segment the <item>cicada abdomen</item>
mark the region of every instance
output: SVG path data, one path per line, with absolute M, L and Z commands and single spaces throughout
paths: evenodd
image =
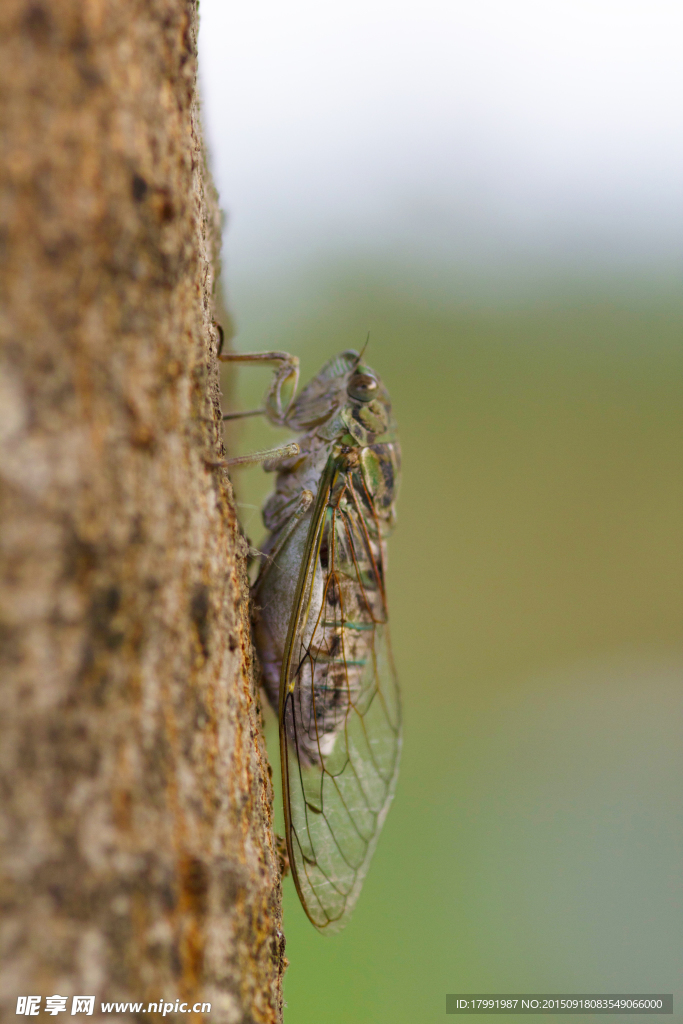
M 310 607 L 306 609 L 298 633 L 294 634 L 289 686 L 293 694 L 289 739 L 295 746 L 299 760 L 306 765 L 322 764 L 331 755 L 337 735 L 346 726 L 350 713 L 360 706 L 361 697 L 374 668 L 374 648 L 377 629 L 387 624 L 384 568 L 386 553 L 381 521 L 372 493 L 364 476 L 362 458 L 353 448 L 338 460 L 336 486 L 331 489 L 322 519 L 317 552 L 313 552 Z M 365 449 L 366 462 L 379 456 L 390 461 L 399 453 L 392 447 L 386 445 Z

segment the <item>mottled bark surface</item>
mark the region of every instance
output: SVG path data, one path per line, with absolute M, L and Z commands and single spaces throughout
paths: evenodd
M 0 714 L 0 998 L 5 1019 L 14 1017 L 17 996 L 34 994 L 49 995 L 72 995 L 96 995 L 94 1020 L 153 1020 L 153 1014 L 101 1014 L 100 1000 L 211 1002 L 211 1013 L 166 1014 L 166 1020 L 275 1021 L 280 1018 L 280 883 L 271 825 L 271 792 L 251 663 L 244 556 L 227 476 L 204 463 L 222 454 L 212 297 L 219 227 L 217 207 L 203 162 L 196 87 L 196 7 L 183 0 L 6 0 L 0 5 L 0 253 L 2 280 L 0 379 L 0 639 L 2 683 Z

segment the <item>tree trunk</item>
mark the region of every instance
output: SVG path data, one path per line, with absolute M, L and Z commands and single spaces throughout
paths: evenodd
M 226 472 L 206 466 L 222 453 L 213 297 L 220 217 L 203 158 L 196 81 L 197 10 L 191 0 L 4 0 L 0 8 L 0 254 L 3 290 L 0 317 L 0 632 L 2 684 L 0 715 L 0 1000 L 13 1020 L 19 996 L 51 996 L 67 997 L 65 1020 L 75 995 L 96 996 L 93 1020 L 153 1020 L 148 1003 L 173 1003 L 165 1020 L 231 1022 L 280 1020 L 283 965 L 279 872 L 272 830 L 270 781 L 252 665 L 244 552 Z M 103 1012 L 102 1001 L 140 1002 L 146 1011 Z M 189 1007 L 175 1014 L 176 998 Z

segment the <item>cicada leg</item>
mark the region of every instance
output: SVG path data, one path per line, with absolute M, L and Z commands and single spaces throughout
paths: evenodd
M 266 394 L 264 406 L 258 409 L 229 413 L 222 416 L 223 421 L 264 414 L 276 426 L 285 425 L 288 412 L 298 385 L 299 364 L 298 358 L 287 353 L 276 351 L 256 353 L 223 353 L 224 333 L 222 326 L 214 321 L 219 337 L 217 357 L 222 362 L 274 362 L 280 364 L 275 372 L 273 380 Z M 300 454 L 300 446 L 294 442 L 271 449 L 263 450 L 242 456 L 221 460 L 205 460 L 207 466 L 214 468 L 224 468 L 255 465 L 271 460 L 276 461 Z M 282 387 L 289 379 L 293 379 L 292 397 L 286 405 L 283 404 Z
M 262 571 L 272 564 L 290 538 L 297 526 L 299 521 L 313 503 L 314 496 L 311 490 L 304 489 L 294 504 L 292 510 L 288 512 L 288 518 L 287 525 L 282 529 L 277 544 L 268 552 L 258 551 L 258 555 L 263 559 Z M 258 587 L 258 579 L 254 586 Z
M 249 416 L 264 415 L 276 426 L 286 426 L 287 416 L 297 389 L 299 374 L 299 361 L 297 357 L 285 352 L 277 351 L 270 351 L 254 353 L 223 353 L 224 335 L 222 327 L 214 322 L 219 334 L 219 344 L 216 358 L 223 362 L 272 362 L 278 364 L 273 376 L 272 382 L 266 393 L 263 408 L 225 414 L 222 420 L 232 420 Z M 293 382 L 291 398 L 285 403 L 282 396 L 282 388 L 289 381 Z
M 205 460 L 206 465 L 213 468 L 227 468 L 237 466 L 245 466 L 254 465 L 271 460 L 278 460 L 288 458 L 300 454 L 300 446 L 296 443 L 290 443 L 271 449 L 258 451 L 247 455 L 230 458 L 222 460 Z

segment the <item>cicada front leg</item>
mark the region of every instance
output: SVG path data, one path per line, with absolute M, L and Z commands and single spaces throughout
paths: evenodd
M 299 375 L 299 362 L 298 357 L 282 351 L 270 351 L 254 353 L 245 353 L 223 352 L 224 333 L 221 327 L 216 323 L 219 334 L 219 345 L 216 357 L 223 362 L 271 362 L 277 364 L 272 381 L 266 393 L 263 407 L 257 409 L 223 415 L 223 421 L 263 414 L 276 426 L 286 426 L 287 416 L 297 390 Z M 285 404 L 282 394 L 282 388 L 288 381 L 292 383 L 291 397 Z
M 266 551 L 258 550 L 254 553 L 262 560 L 261 571 L 268 568 L 277 558 L 289 540 L 294 531 L 298 526 L 301 519 L 312 505 L 314 500 L 314 495 L 310 490 L 304 489 L 298 497 L 288 505 L 288 517 L 286 523 L 278 533 L 277 540 L 273 547 Z
M 299 373 L 299 362 L 297 357 L 284 352 L 272 351 L 253 353 L 245 353 L 223 352 L 224 334 L 222 327 L 214 321 L 219 334 L 219 344 L 216 358 L 223 362 L 271 362 L 277 364 L 272 381 L 265 395 L 264 405 L 257 409 L 228 413 L 222 416 L 223 422 L 258 415 L 265 415 L 274 426 L 286 426 L 287 416 L 297 389 Z M 206 463 L 215 468 L 223 468 L 254 465 L 270 460 L 280 460 L 299 454 L 300 450 L 299 445 L 294 442 L 271 449 L 263 450 L 247 455 Z M 292 381 L 292 391 L 290 399 L 285 403 L 282 394 L 282 388 L 288 381 Z

